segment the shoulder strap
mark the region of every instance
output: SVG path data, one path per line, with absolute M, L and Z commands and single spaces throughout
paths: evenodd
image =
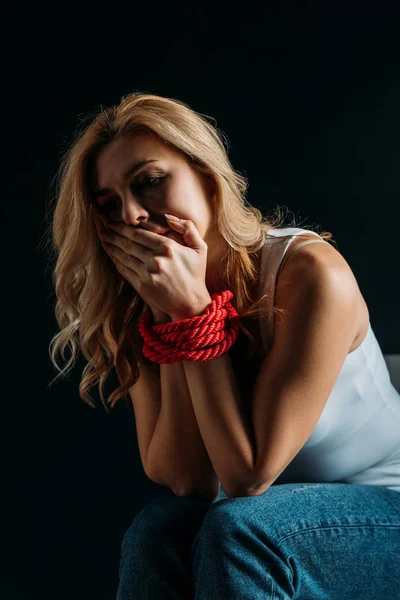
M 291 254 L 301 247 L 311 243 L 329 243 L 324 240 L 320 239 L 316 240 L 308 240 L 301 242 L 297 244 L 292 248 L 289 247 L 283 259 L 279 268 L 279 272 L 282 269 L 284 264 Z

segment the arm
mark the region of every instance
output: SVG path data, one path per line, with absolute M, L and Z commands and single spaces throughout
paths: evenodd
M 197 424 L 182 362 L 177 363 L 160 365 L 161 383 L 161 408 L 148 453 L 148 467 L 152 480 L 159 484 L 166 485 L 177 495 L 186 495 L 189 481 L 192 497 L 211 501 L 218 495 L 220 486 L 207 452 Z
M 158 381 L 144 368 L 137 383 L 131 388 L 130 393 L 134 406 L 138 440 L 142 462 L 146 475 L 154 482 L 168 487 L 177 495 L 181 495 L 187 487 L 186 482 L 190 480 L 192 493 L 196 498 L 212 501 L 218 494 L 220 485 L 206 450 L 197 425 L 182 363 L 178 362 L 170 365 L 166 364 L 158 365 Z M 154 323 L 160 324 L 171 320 L 155 316 Z
M 155 363 L 153 370 L 142 362 L 139 365 L 139 378 L 135 384 L 129 388 L 129 392 L 132 402 L 134 410 L 136 430 L 139 450 L 142 465 L 145 473 L 149 479 L 152 479 L 150 471 L 148 467 L 148 451 L 159 416 L 161 405 L 160 378 L 159 365 Z M 103 325 L 103 332 L 109 344 L 114 357 L 114 367 L 115 365 L 115 357 L 117 349 L 117 345 L 111 335 L 108 325 Z
M 183 361 L 185 371 L 196 417 L 202 437 L 216 473 L 228 497 L 257 495 L 265 492 L 301 449 L 311 434 L 322 412 L 357 331 L 357 287 L 350 268 L 341 262 L 328 262 L 327 258 L 299 257 L 299 261 L 291 259 L 285 266 L 285 274 L 277 288 L 276 305 L 287 312 L 282 322 L 276 321 L 273 346 L 265 358 L 253 390 L 251 424 L 246 421 L 230 358 L 227 353 L 206 362 Z M 203 310 L 210 303 L 205 300 Z
M 206 362 L 184 361 L 175 364 L 182 365 L 186 378 L 195 416 L 206 448 L 215 470 L 227 494 L 237 489 L 247 474 L 252 471 L 255 458 L 255 447 L 251 423 L 249 423 L 244 411 L 230 356 L 226 353 Z M 183 315 L 171 315 L 172 320 L 194 316 L 202 313 L 212 300 L 209 295 L 192 313 Z M 191 495 L 195 488 L 192 471 L 192 478 L 188 477 L 186 481 L 186 495 Z
M 255 443 L 251 424 L 246 417 L 229 354 L 225 353 L 204 363 L 199 362 L 187 361 L 182 362 L 190 392 L 194 411 L 203 440 L 217 475 L 228 497 L 241 494 L 243 482 L 248 480 L 248 474 L 252 472 L 255 459 Z M 186 495 L 191 495 L 193 487 L 188 479 Z

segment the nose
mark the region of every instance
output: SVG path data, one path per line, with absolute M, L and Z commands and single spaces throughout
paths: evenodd
M 149 218 L 149 214 L 147 210 L 137 200 L 132 193 L 129 193 L 127 197 L 122 200 L 121 211 L 121 217 L 123 221 L 126 225 L 133 226 L 140 225 L 141 221 L 145 220 Z

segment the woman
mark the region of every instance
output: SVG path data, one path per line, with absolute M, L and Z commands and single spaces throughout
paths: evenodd
M 94 406 L 87 389 L 98 382 L 104 407 L 103 385 L 114 366 L 121 386 L 106 401 L 112 406 L 128 393 L 133 406 L 141 459 L 146 476 L 167 489 L 136 515 L 123 540 L 118 598 L 292 598 L 323 599 L 400 597 L 400 581 L 396 560 L 400 553 L 400 398 L 390 381 L 384 358 L 370 325 L 368 310 L 348 263 L 326 239 L 333 237 L 297 227 L 280 227 L 280 217 L 269 219 L 245 201 L 247 181 L 232 169 L 222 135 L 207 119 L 180 101 L 138 92 L 123 98 L 119 106 L 103 109 L 83 127 L 63 159 L 53 220 L 58 332 L 51 355 L 56 368 L 55 353 L 71 343 L 72 357 L 63 372 L 75 361 L 79 344 L 88 362 L 79 390 L 82 399 Z

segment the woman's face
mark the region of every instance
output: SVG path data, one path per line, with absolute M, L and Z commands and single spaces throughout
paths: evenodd
M 95 200 L 101 213 L 109 220 L 140 228 L 161 229 L 165 232 L 171 231 L 163 213 L 170 213 L 184 219 L 192 219 L 204 240 L 210 227 L 213 215 L 213 208 L 211 187 L 205 177 L 190 166 L 184 154 L 172 148 L 153 134 L 146 132 L 139 132 L 133 135 L 120 136 L 107 144 L 98 155 L 96 163 L 96 181 Z M 143 161 L 151 161 L 146 164 L 140 165 Z
M 124 223 L 129 226 L 148 229 L 168 236 L 183 244 L 182 237 L 170 228 L 163 213 L 170 213 L 184 219 L 191 219 L 208 246 L 206 283 L 209 290 L 214 291 L 214 277 L 217 273 L 221 257 L 227 244 L 218 231 L 211 226 L 214 212 L 213 193 L 209 179 L 191 167 L 185 155 L 162 141 L 153 133 L 140 131 L 130 135 L 122 135 L 109 142 L 100 152 L 96 160 L 95 187 L 94 201 L 97 205 L 99 211 L 107 220 Z M 218 286 L 218 277 L 215 285 Z

